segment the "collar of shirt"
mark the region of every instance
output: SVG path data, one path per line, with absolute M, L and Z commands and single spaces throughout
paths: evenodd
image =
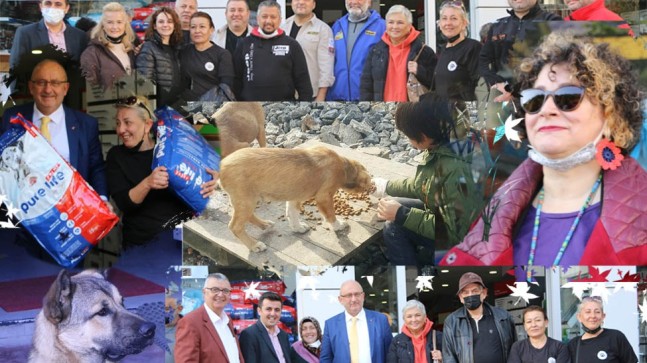
M 278 336 L 279 332 L 280 332 L 280 328 L 276 325 L 275 324 L 274 331 L 275 332 L 270 331 L 265 324 L 261 321 L 260 321 L 263 326 L 267 331 L 270 336 L 270 337 L 274 337 Z
M 361 311 L 355 316 L 358 318 L 358 322 L 361 321 L 366 321 L 366 315 L 364 310 L 362 307 Z M 351 320 L 353 316 L 351 315 L 346 311 L 345 312 L 345 318 L 347 323 L 349 324 L 353 321 Z
M 46 27 L 48 31 L 48 33 L 58 34 L 62 34 L 66 30 L 66 26 L 65 21 L 62 21 L 63 26 L 59 32 L 55 32 L 50 28 L 52 27 L 48 26 L 47 22 L 44 22 Z
M 56 125 L 60 125 L 65 119 L 65 115 L 63 105 L 60 105 L 54 112 L 49 115 L 43 114 L 37 107 L 35 103 L 34 106 L 33 119 L 32 121 L 36 126 L 40 128 L 41 123 L 41 119 L 44 115 L 50 117 L 50 121 Z
M 218 324 L 222 324 L 226 325 L 229 323 L 229 319 L 227 315 L 223 310 L 221 314 L 219 316 L 216 312 L 212 311 L 210 307 L 205 303 L 204 304 L 205 310 L 206 310 L 209 317 L 209 318 L 214 325 Z

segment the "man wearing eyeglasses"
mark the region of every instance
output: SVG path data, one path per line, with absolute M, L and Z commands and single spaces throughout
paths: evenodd
M 245 363 L 290 363 L 290 346 L 288 335 L 278 327 L 280 321 L 282 308 L 282 300 L 280 296 L 273 292 L 265 292 L 260 296 L 257 311 L 260 319 L 255 324 L 250 326 L 241 332 L 240 337 L 241 348 Z
M 353 280 L 348 280 L 341 285 L 338 301 L 344 306 L 344 312 L 326 320 L 321 348 L 320 363 L 384 363 L 392 338 L 391 330 L 386 316 L 380 313 L 363 308 L 365 294 L 360 284 Z
M 50 44 L 68 53 L 73 61 L 79 61 L 80 55 L 87 46 L 89 39 L 86 33 L 65 23 L 64 18 L 70 8 L 68 0 L 42 0 L 39 5 L 43 19 L 39 22 L 19 27 L 16 32 L 14 37 L 10 55 L 10 66 L 13 70 L 18 64 L 23 55 L 30 52 L 34 49 Z
M 558 15 L 541 10 L 538 0 L 508 0 L 511 9 L 507 11 L 511 16 L 498 19 L 489 30 L 488 35 L 479 55 L 479 72 L 491 89 L 495 89 L 500 93 L 493 101 L 498 102 L 510 101 L 512 97 L 513 86 L 510 84 L 513 80 L 512 70 L 510 66 L 510 56 L 513 51 L 514 42 L 521 42 L 525 40 L 528 34 L 538 31 L 536 23 L 542 21 L 551 21 L 562 20 Z
M 174 357 L 176 363 L 189 362 L 210 362 L 239 363 L 243 361 L 239 345 L 234 332 L 232 322 L 224 311 L 225 306 L 230 303 L 231 286 L 227 277 L 220 273 L 213 273 L 208 276 L 205 282 L 203 290 L 204 304 L 180 319 L 177 325 Z
M 63 158 L 68 161 L 106 202 L 108 194 L 105 167 L 98 130 L 98 122 L 96 118 L 63 105 L 63 100 L 70 88 L 66 71 L 59 63 L 53 60 L 44 60 L 37 64 L 32 73 L 29 83 L 29 90 L 35 102 L 14 107 L 5 111 L 0 129 L 1 134 L 10 127 L 17 127 L 9 122 L 19 112 L 40 129 L 43 136 L 49 139 L 50 143 Z
M 444 363 L 495 363 L 506 362 L 512 345 L 516 340 L 516 332 L 513 317 L 505 310 L 491 305 L 486 302 L 487 290 L 480 276 L 472 272 L 467 272 L 460 277 L 457 295 L 464 306 L 455 311 L 446 318 L 443 329 L 442 355 Z

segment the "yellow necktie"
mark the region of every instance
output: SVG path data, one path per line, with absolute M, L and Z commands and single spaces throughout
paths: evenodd
M 51 121 L 50 117 L 44 115 L 41 119 L 41 126 L 40 131 L 41 129 L 41 134 L 46 138 L 48 142 L 51 142 L 51 135 L 49 129 L 49 124 Z
M 357 327 L 357 317 L 351 317 L 350 337 L 349 335 L 350 351 L 351 363 L 359 363 L 359 341 Z

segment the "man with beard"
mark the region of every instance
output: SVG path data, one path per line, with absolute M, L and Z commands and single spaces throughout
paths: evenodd
M 315 0 L 293 0 L 291 4 L 295 15 L 285 20 L 281 27 L 285 31 L 299 42 L 303 49 L 305 54 L 313 91 L 313 96 L 317 102 L 321 102 L 325 101 L 327 90 L 334 82 L 333 70 L 334 64 L 334 46 L 331 28 L 314 14 L 316 4 Z
M 258 26 L 254 27 L 250 35 L 239 42 L 234 54 L 235 81 L 234 89 L 238 101 L 295 101 L 295 90 L 297 93 L 297 101 L 312 101 L 313 93 L 305 57 L 302 48 L 296 40 L 288 36 L 279 27 L 281 20 L 280 6 L 276 1 L 266 0 L 259 4 L 257 15 Z
M 541 10 L 537 0 L 508 0 L 511 9 L 507 11 L 511 16 L 498 19 L 491 27 L 485 42 L 481 50 L 479 58 L 479 72 L 490 88 L 498 90 L 501 94 L 494 99 L 495 102 L 511 101 L 513 88 L 511 84 L 513 80 L 510 58 L 514 43 L 526 40 L 529 33 L 537 31 L 536 22 L 562 20 L 558 15 Z
M 175 10 L 180 20 L 183 36 L 183 41 L 185 45 L 191 43 L 190 36 L 190 20 L 192 15 L 197 12 L 198 7 L 197 0 L 177 0 L 175 3 Z
M 455 311 L 447 317 L 444 323 L 442 349 L 443 363 L 495 363 L 506 362 L 512 345 L 516 340 L 516 333 L 515 326 L 512 316 L 505 310 L 491 305 L 484 301 L 487 295 L 487 290 L 480 276 L 472 272 L 467 272 L 461 276 L 457 295 L 464 306 Z
M 335 82 L 328 90 L 326 99 L 330 101 L 358 101 L 360 96 L 360 78 L 368 52 L 375 43 L 379 42 L 386 28 L 385 22 L 375 10 L 368 10 L 372 0 L 345 0 L 348 13 L 333 24 L 332 30 L 334 38 L 335 58 L 334 74 Z
M 225 14 L 227 23 L 215 31 L 212 37 L 212 41 L 217 45 L 227 50 L 233 55 L 236 48 L 241 39 L 245 38 L 252 31 L 252 27 L 249 24 L 250 11 L 248 2 L 245 0 L 228 0 L 227 2 Z

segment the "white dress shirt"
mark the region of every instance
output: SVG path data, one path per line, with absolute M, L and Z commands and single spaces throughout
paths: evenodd
M 211 310 L 209 306 L 205 303 L 204 306 L 210 319 L 214 326 L 216 331 L 224 346 L 228 359 L 230 363 L 240 363 L 238 347 L 234 336 L 228 326 L 229 320 L 227 314 L 223 311 L 220 316 Z
M 35 103 L 34 105 L 33 120 L 31 120 L 34 125 L 40 129 L 42 123 L 41 118 L 44 116 L 49 116 L 51 120 L 48 126 L 51 138 L 50 143 L 54 148 L 66 161 L 70 162 L 70 152 L 66 124 L 65 113 L 62 105 L 51 114 L 49 115 L 45 115 L 39 111 Z
M 371 358 L 370 343 L 369 332 L 366 315 L 363 308 L 357 315 L 357 328 L 359 348 L 359 363 L 371 363 Z M 352 321 L 352 317 L 349 313 L 344 311 L 347 331 L 348 336 L 350 337 L 350 332 Z

